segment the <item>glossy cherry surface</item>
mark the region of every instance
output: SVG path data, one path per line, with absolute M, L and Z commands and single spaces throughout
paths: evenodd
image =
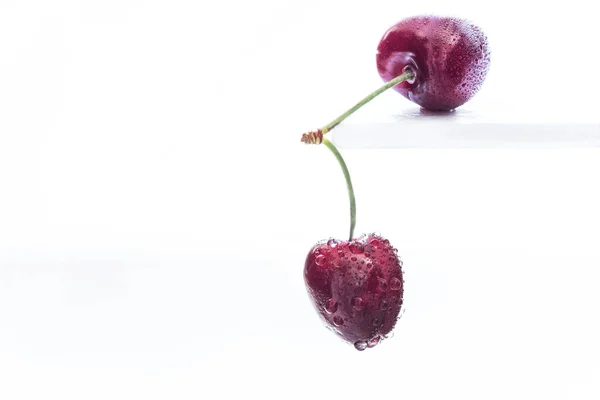
M 402 263 L 397 254 L 397 250 L 390 245 L 389 241 L 375 234 L 368 234 L 348 242 L 331 239 L 317 243 L 310 251 L 305 262 L 304 277 L 309 294 L 317 311 L 328 327 L 359 350 L 374 346 L 391 334 L 397 321 L 403 302 L 404 283 L 403 278 Z
M 434 111 L 449 111 L 462 105 L 474 96 L 480 89 L 488 73 L 490 61 L 490 52 L 487 38 L 480 28 L 468 21 L 450 17 L 428 16 L 417 16 L 400 21 L 389 29 L 383 36 L 378 46 L 376 59 L 378 71 L 383 80 L 387 82 L 403 73 L 409 67 L 416 75 L 414 80 L 406 81 L 394 86 L 394 89 L 410 100 L 426 109 Z

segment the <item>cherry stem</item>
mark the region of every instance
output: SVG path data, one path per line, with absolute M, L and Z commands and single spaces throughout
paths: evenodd
M 354 192 L 352 183 L 349 171 L 345 162 L 342 156 L 334 144 L 324 137 L 321 142 L 333 153 L 337 160 L 342 170 L 344 177 L 346 181 L 350 204 L 350 229 L 349 240 L 351 241 L 353 238 L 354 230 L 356 222 L 356 204 Z
M 307 144 L 318 144 L 322 143 L 333 153 L 342 169 L 347 186 L 350 204 L 350 231 L 349 240 L 353 239 L 354 230 L 356 222 L 356 202 L 350 174 L 346 164 L 342 156 L 333 143 L 324 137 L 325 134 L 333 129 L 353 113 L 382 93 L 400 83 L 405 81 L 409 81 L 415 78 L 415 74 L 412 69 L 407 67 L 402 74 L 391 80 L 367 96 L 357 103 L 351 108 L 321 129 L 315 131 L 311 131 L 303 134 L 301 141 Z
M 378 89 L 374 91 L 357 103 L 351 108 L 321 129 L 323 135 L 325 134 L 333 129 L 348 117 L 363 106 L 385 91 L 402 82 L 416 78 L 413 70 L 407 67 L 403 73 L 395 78 L 389 81 Z

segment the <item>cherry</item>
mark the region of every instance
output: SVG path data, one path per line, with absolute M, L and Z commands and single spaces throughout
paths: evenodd
M 490 55 L 487 38 L 479 27 L 465 20 L 449 17 L 427 16 L 416 16 L 401 21 L 392 26 L 383 36 L 378 46 L 376 59 L 378 72 L 384 81 L 389 81 L 410 69 L 415 76 L 394 86 L 394 89 L 410 100 L 426 109 L 436 111 L 449 111 L 462 105 L 475 95 L 483 83 L 489 69 Z
M 390 245 L 389 241 L 375 234 L 370 234 L 348 241 L 340 241 L 331 239 L 317 243 L 309 252 L 305 262 L 304 277 L 307 288 L 316 309 L 329 328 L 360 351 L 368 347 L 373 347 L 390 335 L 395 325 L 403 303 L 403 280 L 402 263 L 397 254 L 397 250 Z

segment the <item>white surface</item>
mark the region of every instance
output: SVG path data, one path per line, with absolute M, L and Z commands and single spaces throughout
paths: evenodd
M 598 304 L 600 220 L 598 177 L 600 159 L 597 149 L 505 150 L 343 150 L 357 188 L 358 232 L 380 231 L 399 248 L 406 265 L 406 310 L 394 338 L 363 354 L 341 343 L 320 324 L 308 301 L 301 277 L 305 254 L 317 239 L 347 235 L 346 188 L 336 162 L 324 148 L 300 145 L 300 132 L 320 126 L 380 83 L 371 57 L 382 30 L 401 16 L 426 11 L 451 12 L 471 17 L 483 25 L 493 41 L 493 70 L 475 105 L 492 95 L 498 108 L 521 102 L 553 104 L 562 110 L 596 102 L 595 76 L 564 77 L 564 55 L 592 71 L 599 70 L 595 47 L 598 25 L 587 1 L 571 1 L 568 6 L 510 0 L 501 7 L 481 7 L 480 3 L 371 1 L 366 3 L 307 1 L 210 3 L 194 1 L 6 1 L 0 4 L 0 400 L 161 399 L 404 398 L 417 399 L 599 399 L 600 387 Z M 394 108 L 395 96 L 380 99 Z
M 343 148 L 583 148 L 600 146 L 600 115 L 595 110 L 557 111 L 552 109 L 524 110 L 516 110 L 508 108 L 502 111 L 490 112 L 481 104 L 478 109 L 470 109 L 468 105 L 448 113 L 432 113 L 413 105 L 400 110 L 377 113 L 371 111 L 378 106 L 374 104 L 356 118 L 350 118 L 332 132 L 334 143 Z

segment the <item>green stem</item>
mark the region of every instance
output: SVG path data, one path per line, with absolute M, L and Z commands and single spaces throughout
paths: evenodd
M 389 81 L 378 89 L 373 92 L 364 98 L 344 113 L 328 124 L 322 128 L 322 133 L 325 134 L 330 131 L 352 114 L 366 104 L 382 93 L 401 82 L 409 80 L 415 78 L 414 72 L 408 67 L 404 73 Z
M 343 172 L 346 181 L 350 204 L 350 231 L 349 240 L 353 240 L 353 235 L 356 222 L 356 205 L 354 192 L 350 175 L 346 164 L 342 156 L 333 143 L 324 137 L 322 143 L 333 153 L 337 160 Z
M 409 81 L 415 78 L 415 74 L 410 68 L 406 68 L 404 73 L 391 80 L 364 98 L 344 113 L 321 129 L 315 131 L 311 131 L 303 134 L 301 141 L 307 144 L 316 144 L 323 143 L 335 156 L 342 170 L 346 181 L 350 204 L 350 231 L 349 240 L 353 239 L 354 230 L 356 222 L 356 205 L 353 187 L 347 166 L 343 158 L 335 146 L 330 141 L 323 137 L 325 134 L 333 129 L 353 113 L 382 93 L 400 83 L 404 81 Z

